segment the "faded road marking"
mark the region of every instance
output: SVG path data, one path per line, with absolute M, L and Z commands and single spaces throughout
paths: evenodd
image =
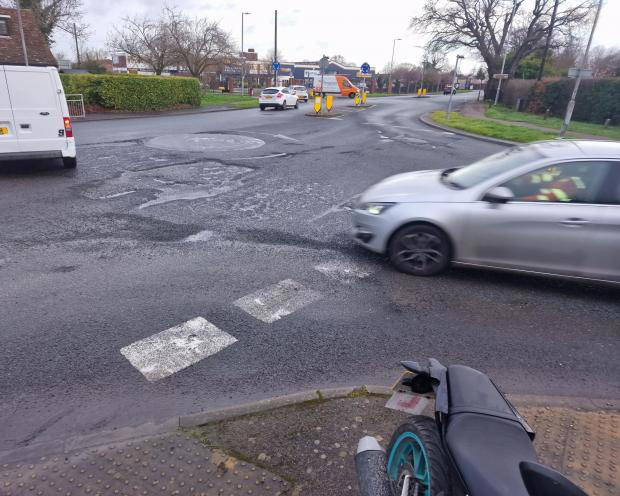
M 234 305 L 240 308 L 257 319 L 267 323 L 271 323 L 300 309 L 309 304 L 321 299 L 322 295 L 318 292 L 308 289 L 301 284 L 290 279 L 287 279 L 243 297 L 234 302 Z
M 112 194 L 107 195 L 99 197 L 101 199 L 110 199 L 119 197 L 134 193 L 135 193 L 135 190 L 129 190 L 131 191 L 126 191 L 118 193 Z
M 133 366 L 137 369 L 151 382 L 167 377 L 207 357 L 215 354 L 236 342 L 236 338 L 221 330 L 202 317 L 197 317 L 188 321 L 121 348 L 120 352 L 128 359 Z
M 280 157 L 285 156 L 288 154 L 286 153 L 279 153 L 277 154 L 267 155 L 261 156 L 245 157 L 235 158 L 231 160 L 252 160 L 263 159 Z
M 317 265 L 313 268 L 318 271 L 329 277 L 345 284 L 349 284 L 357 280 L 365 278 L 371 275 L 374 271 L 374 267 L 367 264 L 357 264 L 350 261 L 342 261 L 334 260 Z

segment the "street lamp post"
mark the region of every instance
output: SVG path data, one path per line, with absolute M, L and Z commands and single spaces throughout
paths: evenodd
M 578 72 L 571 98 L 567 106 L 565 117 L 559 134 L 560 138 L 564 136 L 571 120 L 577 94 L 582 78 L 582 71 L 587 68 L 588 62 L 588 57 L 593 37 L 599 17 L 600 11 L 602 7 L 603 0 L 599 0 L 599 2 L 589 39 L 584 55 L 582 68 L 578 68 Z
M 455 86 L 457 79 L 457 74 L 459 59 L 464 59 L 464 56 L 460 55 L 457 55 L 453 78 L 452 87 L 450 91 L 450 94 L 448 106 L 448 118 L 450 117 L 451 113 L 452 97 L 455 90 Z
M 510 31 L 511 27 L 516 11 L 517 7 L 517 3 L 514 3 L 510 16 L 507 29 L 506 42 Z M 501 86 L 502 80 L 500 75 L 500 79 L 498 81 L 494 103 L 494 105 L 497 105 L 500 93 Z M 504 46 L 504 51 L 502 64 L 501 73 L 503 75 L 504 72 L 507 55 L 507 50 Z M 491 77 L 491 75 L 488 76 Z
M 391 61 L 390 68 L 390 72 L 388 80 L 388 93 L 391 93 L 392 85 L 392 80 L 393 66 L 395 49 L 395 45 L 396 41 L 400 41 L 402 39 L 398 38 L 393 40 L 393 47 Z
M 242 12 L 241 35 L 241 51 L 242 65 L 241 88 L 241 95 L 244 96 L 244 89 L 245 69 L 245 63 L 244 40 L 244 16 L 252 14 L 249 12 Z

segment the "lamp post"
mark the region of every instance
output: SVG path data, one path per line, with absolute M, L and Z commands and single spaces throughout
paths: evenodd
M 16 0 L 16 6 L 18 22 L 18 26 L 20 34 L 23 53 L 24 55 L 24 63 L 27 67 L 29 64 L 27 49 L 24 34 L 22 21 L 21 14 L 21 9 L 20 0 Z
M 603 0 L 599 0 L 598 6 L 588 42 L 584 55 L 582 66 L 583 68 L 578 68 L 578 72 L 571 98 L 567 106 L 565 117 L 559 135 L 560 137 L 564 137 L 571 120 L 577 94 L 582 78 L 582 71 L 587 68 L 588 62 L 588 57 L 593 37 L 599 17 L 600 11 L 602 7 Z
M 457 74 L 459 59 L 464 59 L 464 56 L 460 55 L 457 55 L 453 78 L 452 87 L 450 91 L 450 94 L 448 106 L 448 118 L 450 117 L 451 113 L 451 111 L 452 97 L 455 90 L 455 86 L 457 79 Z
M 513 8 L 511 12 L 506 33 L 506 42 L 510 32 L 511 26 L 516 12 L 517 6 L 516 1 L 513 5 Z M 502 81 L 502 77 L 501 75 L 498 81 L 494 103 L 494 105 L 497 105 L 500 94 L 501 85 Z M 507 55 L 507 50 L 504 46 L 504 51 L 501 72 L 502 76 L 505 68 L 506 59 Z M 491 75 L 488 76 L 491 77 Z
M 244 16 L 252 14 L 249 12 L 242 12 L 241 35 L 241 52 L 242 64 L 241 87 L 241 94 L 243 97 L 244 93 L 245 66 L 244 37 Z
M 392 85 L 392 78 L 393 66 L 395 49 L 395 45 L 396 41 L 400 41 L 402 39 L 398 38 L 393 40 L 393 47 L 391 61 L 390 68 L 390 72 L 388 80 L 388 93 L 391 93 Z

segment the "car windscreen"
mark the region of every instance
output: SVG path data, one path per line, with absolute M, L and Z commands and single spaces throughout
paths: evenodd
M 262 94 L 274 94 L 278 93 L 279 90 L 275 88 L 267 88 L 269 89 L 264 89 L 262 92 Z
M 487 157 L 479 161 L 450 173 L 447 179 L 450 184 L 459 188 L 468 188 L 481 183 L 495 176 L 511 170 L 533 161 L 544 158 L 535 148 L 529 147 L 514 147 L 509 149 Z
M 307 89 L 303 86 L 296 86 L 292 88 L 295 90 L 298 91 L 304 91 Z

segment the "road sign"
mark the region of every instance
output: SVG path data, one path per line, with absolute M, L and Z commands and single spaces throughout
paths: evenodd
M 368 78 L 372 77 L 371 74 L 359 72 L 356 75 L 356 77 L 361 78 Z
M 571 78 L 576 78 L 580 71 L 582 79 L 592 79 L 592 70 L 588 69 L 570 68 L 569 67 L 568 73 L 568 77 Z
M 279 62 L 275 61 L 272 63 L 272 67 L 274 71 L 279 71 L 280 67 L 281 66 Z
M 494 74 L 493 77 L 495 79 L 507 79 L 509 78 L 509 74 Z
M 370 71 L 370 65 L 366 62 L 364 62 L 361 66 L 361 72 L 365 74 L 369 73 Z
M 319 77 L 320 75 L 320 71 L 318 70 L 304 70 L 304 78 L 310 78 Z

